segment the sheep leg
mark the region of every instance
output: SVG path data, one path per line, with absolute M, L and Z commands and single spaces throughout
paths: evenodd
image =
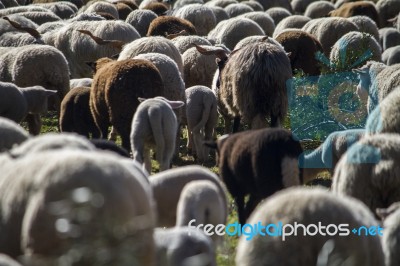
M 245 210 L 245 214 L 246 220 L 249 217 L 256 207 L 261 200 L 261 199 L 253 195 L 250 195 L 248 202 L 246 203 Z
M 203 137 L 201 132 L 199 131 L 197 132 L 193 132 L 194 147 L 195 147 L 197 158 L 199 161 L 200 162 L 204 162 L 205 160 L 205 154 L 204 150 L 205 146 L 203 144 Z
M 235 133 L 239 131 L 240 122 L 240 118 L 241 117 L 238 116 L 234 117 L 234 121 L 232 129 L 232 133 Z
M 271 115 L 271 127 L 281 127 L 281 123 L 279 118 L 277 116 L 273 115 Z
M 258 129 L 265 128 L 267 125 L 266 121 L 264 117 L 260 115 L 256 115 L 253 119 L 251 125 L 251 129 Z M 271 119 L 272 121 L 272 118 Z M 272 125 L 272 122 L 271 123 Z
M 189 155 L 193 153 L 194 151 L 195 153 L 195 148 L 193 144 L 193 135 L 192 130 L 191 132 L 188 126 L 187 128 L 188 135 L 187 146 L 187 152 Z
M 228 134 L 231 133 L 232 129 L 232 125 L 231 120 L 229 117 L 223 117 L 224 121 L 224 134 Z
M 150 149 L 146 149 L 148 148 L 144 149 L 144 155 L 143 153 L 144 159 L 144 169 L 149 173 L 151 173 L 151 162 L 150 153 Z
M 28 124 L 29 132 L 30 134 L 34 135 L 38 135 L 40 132 L 42 124 L 42 122 L 41 118 L 39 114 L 29 114 L 26 116 L 26 120 Z
M 239 223 L 243 225 L 244 223 L 245 225 L 246 219 L 247 217 L 245 216 L 244 203 L 244 197 L 242 196 L 237 196 L 236 198 L 235 196 L 235 201 L 238 208 L 238 211 Z
M 117 138 L 118 133 L 116 131 L 114 127 L 112 127 L 111 131 L 108 136 L 108 140 L 113 141 L 115 142 Z

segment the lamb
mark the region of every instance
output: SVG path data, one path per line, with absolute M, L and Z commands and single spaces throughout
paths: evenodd
M 209 180 L 201 180 L 197 181 L 191 181 L 184 187 L 181 193 L 177 207 L 177 222 L 176 226 L 196 226 L 200 224 L 211 224 L 215 226 L 219 224 L 225 224 L 227 217 L 223 215 L 227 212 L 226 199 L 224 199 L 225 195 L 220 195 L 219 187 Z M 222 240 L 221 236 L 213 235 L 211 237 L 215 244 L 219 244 Z
M 105 248 L 111 252 L 107 261 L 114 265 L 123 265 L 123 260 L 136 261 L 141 265 L 153 265 L 155 248 L 152 235 L 155 221 L 149 185 L 144 182 L 139 171 L 129 166 L 117 156 L 90 151 L 81 151 L 62 150 L 31 154 L 17 160 L 3 168 L 0 184 L 2 202 L 1 209 L 3 216 L 1 223 L 4 230 L 0 244 L 0 250 L 11 256 L 15 257 L 24 252 L 26 261 L 33 263 L 45 259 L 48 263 L 37 263 L 41 265 L 55 265 L 59 257 L 68 255 L 69 251 L 79 245 L 80 254 L 75 263 L 90 265 L 104 263 L 103 259 L 91 251 Z M 83 210 L 89 215 L 84 217 L 78 214 Z M 74 234 L 76 226 L 80 231 L 81 235 Z M 120 250 L 127 250 L 127 253 L 121 254 Z M 18 173 L 19 179 L 14 177 Z
M 216 18 L 213 11 L 208 7 L 203 5 L 197 4 L 191 4 L 180 8 L 173 13 L 174 16 L 190 21 L 196 29 L 198 35 L 203 36 L 207 35 L 216 25 Z
M 325 17 L 332 11 L 336 8 L 334 6 L 332 3 L 325 1 L 316 1 L 307 6 L 307 7 L 304 13 L 304 16 L 310 17 L 312 19 L 320 18 Z
M 265 11 L 269 16 L 271 16 L 274 21 L 275 25 L 278 25 L 279 22 L 285 18 L 290 16 L 292 15 L 291 12 L 284 8 L 278 7 L 272 7 Z
M 224 44 L 228 48 L 232 50 L 237 43 L 242 39 L 249 36 L 258 35 L 265 35 L 265 34 L 261 27 L 255 22 L 249 19 L 245 18 L 230 18 L 232 19 L 225 20 L 219 23 L 208 35 L 208 39 L 214 39 L 217 44 Z
M 334 171 L 334 170 L 339 160 L 348 149 L 352 145 L 361 139 L 366 133 L 366 129 L 353 129 L 349 130 L 332 132 L 325 140 L 317 149 L 301 158 L 300 166 L 303 168 L 303 177 L 304 183 L 306 183 L 315 178 L 316 178 L 317 174 L 325 170 L 329 171 L 332 176 Z
M 379 29 L 379 38 L 382 49 L 384 51 L 391 47 L 393 47 L 399 45 L 400 45 L 400 32 L 397 30 L 393 28 L 381 28 L 383 29 Z
M 330 61 L 336 63 L 336 68 L 343 70 L 348 70 L 349 65 L 352 68 L 359 66 L 364 63 L 366 59 L 360 62 L 360 58 L 367 52 L 369 52 L 371 56 L 367 60 L 381 61 L 382 53 L 381 48 L 377 40 L 371 35 L 366 33 L 362 33 L 358 31 L 353 31 L 346 34 L 339 39 L 333 46 L 331 50 L 330 57 Z
M 180 101 L 170 101 L 162 97 L 155 97 L 157 98 L 145 100 L 141 98 L 138 100 L 143 102 L 138 107 L 133 117 L 130 137 L 130 141 L 134 160 L 143 165 L 143 168 L 150 172 L 151 170 L 150 149 L 155 146 L 156 158 L 160 165 L 160 171 L 168 170 L 170 167 L 171 160 L 175 150 L 175 145 L 176 135 L 178 131 L 178 125 L 176 117 L 172 109 L 178 108 L 184 105 L 184 102 Z
M 36 135 L 40 133 L 41 125 L 40 114 L 46 112 L 47 110 L 48 97 L 56 94 L 57 92 L 51 90 L 47 90 L 40 86 L 27 87 L 21 88 L 11 83 L 4 82 L 0 82 L 0 96 L 1 102 L 0 115 L 19 123 L 25 118 L 27 117 L 28 113 L 32 116 L 38 119 L 37 123 L 29 123 L 29 133 Z
M 286 81 L 292 77 L 292 72 L 289 59 L 284 51 L 281 47 L 268 42 L 256 42 L 246 46 L 232 54 L 228 57 L 224 49 L 211 47 L 199 46 L 198 50 L 203 53 L 208 54 L 215 54 L 220 59 L 217 61 L 219 68 L 219 78 L 216 85 L 217 90 L 216 93 L 218 101 L 221 101 L 231 117 L 235 120 L 233 131 L 236 133 L 241 119 L 243 123 L 251 123 L 251 128 L 254 129 L 264 127 L 266 123 L 265 118 L 268 115 L 271 119 L 271 127 L 279 126 L 286 114 L 287 110 L 287 96 Z M 279 75 L 271 69 L 279 70 Z M 229 117 L 225 117 L 225 121 L 229 119 Z
M 271 37 L 275 29 L 275 25 L 274 21 L 269 15 L 264 12 L 249 12 L 239 16 L 240 17 L 242 17 L 250 19 L 257 23 L 263 30 L 265 34 L 266 35 Z
M 142 37 L 147 35 L 148 30 L 149 26 L 152 21 L 157 18 L 157 15 L 153 12 L 149 10 L 142 10 L 138 9 L 131 12 L 128 16 L 125 21 L 126 22 L 133 26 L 139 33 Z
M 129 151 L 131 146 L 129 137 L 133 115 L 136 109 L 139 104 L 138 97 L 149 98 L 164 95 L 164 87 L 161 75 L 156 66 L 147 60 L 131 59 L 116 61 L 106 58 L 101 58 L 96 63 L 96 72 L 93 79 L 90 96 L 90 108 L 96 124 L 101 133 L 101 137 L 106 138 L 110 123 L 121 137 L 123 148 Z
M 399 110 L 400 98 L 400 92 L 399 87 L 395 87 L 393 91 L 388 94 L 370 114 L 367 120 L 366 126 L 366 130 L 368 134 L 384 133 L 400 133 L 400 120 L 397 115 L 397 113 L 400 109 Z
M 93 79 L 91 78 L 84 78 L 80 79 L 71 79 L 69 85 L 70 83 L 70 90 L 76 87 L 91 87 L 91 86 Z
M 199 265 L 216 266 L 215 249 L 211 239 L 199 230 L 187 227 L 174 227 L 176 228 L 166 229 L 156 228 L 154 232 L 157 258 L 156 265 L 172 266 L 173 265 L 177 266 L 190 265 Z
M 171 169 L 152 175 L 149 180 L 151 185 L 157 209 L 157 215 L 158 219 L 157 224 L 158 227 L 172 227 L 176 225 L 176 221 L 177 207 L 181 193 L 186 184 L 192 181 L 201 180 L 209 180 L 219 187 L 220 195 L 225 195 L 224 188 L 217 175 L 216 175 L 207 168 L 197 165 L 190 165 Z M 227 210 L 227 207 L 223 207 L 222 212 L 223 216 L 227 218 L 228 213 L 223 211 Z M 227 202 L 225 200 L 224 206 L 227 206 Z M 226 200 L 226 196 L 221 197 Z
M 149 26 L 148 31 L 146 36 L 161 36 L 166 37 L 172 34 L 177 34 L 184 30 L 186 33 L 194 35 L 198 33 L 194 25 L 188 20 L 172 16 L 160 16 L 152 21 Z
M 399 201 L 400 195 L 397 188 L 399 183 L 397 163 L 399 154 L 400 140 L 398 134 L 389 134 L 389 133 L 370 136 L 366 136 L 357 143 L 351 146 L 349 150 L 343 155 L 336 167 L 335 172 L 333 177 L 332 190 L 338 196 L 348 195 L 358 199 L 368 206 L 373 213 L 378 208 L 384 208 L 388 207 L 393 203 Z
M 224 8 L 230 17 L 231 18 L 236 17 L 243 14 L 253 12 L 254 10 L 249 6 L 244 4 L 238 3 L 233 3 L 235 4 L 230 4 Z
M 302 184 L 302 173 L 298 166 L 298 158 L 303 151 L 299 141 L 294 139 L 293 135 L 285 129 L 269 128 L 267 129 L 251 130 L 238 133 L 218 139 L 217 143 L 209 143 L 208 145 L 217 149 L 217 164 L 219 168 L 220 175 L 236 203 L 238 210 L 239 224 L 245 224 L 246 220 L 261 200 L 284 188 Z M 249 200 L 245 205 L 245 196 L 249 194 Z
M 390 27 L 392 26 L 390 21 L 389 20 L 395 17 L 399 14 L 400 10 L 400 3 L 396 0 L 379 0 L 376 5 L 376 8 L 380 17 L 380 27 Z
M 375 232 L 382 234 L 382 229 L 369 210 L 360 202 L 350 197 L 337 197 L 327 191 L 316 188 L 292 188 L 277 193 L 265 201 L 261 205 L 252 216 L 248 222 L 252 225 L 261 222 L 262 226 L 275 225 L 265 230 L 275 236 L 261 236 L 253 231 L 251 241 L 246 241 L 251 236 L 242 235 L 239 240 L 236 257 L 236 265 L 248 266 L 253 265 L 296 265 L 300 266 L 313 265 L 335 265 L 346 264 L 371 266 L 378 265 L 384 265 L 384 258 L 379 236 L 365 235 L 364 230 L 358 228 L 375 228 Z M 314 232 L 314 226 L 319 227 L 320 223 L 326 230 L 322 229 L 324 236 L 318 233 L 312 235 L 303 235 L 304 231 Z M 290 226 L 285 228 L 286 234 L 275 234 L 279 223 Z M 355 227 L 362 234 L 358 235 L 350 232 Z M 298 235 L 293 235 L 295 226 Z M 293 229 L 292 235 L 288 236 L 290 229 Z M 287 255 L 287 250 L 291 250 L 291 256 Z M 331 232 L 335 232 L 332 236 Z
M 338 8 L 330 12 L 328 15 L 332 17 L 341 17 L 346 18 L 359 15 L 362 15 L 370 17 L 376 24 L 379 28 L 380 22 L 380 18 L 377 9 L 376 9 L 374 4 L 368 1 L 357 1 L 359 2 L 355 2 L 345 3 Z
M 128 44 L 124 48 L 121 52 L 119 56 L 118 60 L 123 60 L 134 57 L 140 54 L 149 53 L 157 53 L 164 54 L 168 56 L 175 61 L 181 74 L 183 71 L 183 66 L 182 59 L 181 55 L 176 47 L 173 42 L 165 38 L 157 36 L 152 37 L 143 37 Z
M 100 138 L 100 133 L 94 121 L 90 108 L 89 104 L 90 94 L 90 87 L 76 87 L 71 90 L 66 95 L 61 103 L 61 108 L 59 121 L 60 125 L 60 132 L 75 132 L 88 138 L 91 136 L 93 138 Z
M 384 51 L 384 52 L 382 55 L 382 62 L 389 66 L 400 63 L 400 45 L 398 46 L 391 47 Z
M 374 21 L 368 17 L 366 16 L 354 16 L 347 19 L 355 24 L 356 24 L 359 29 L 360 32 L 363 32 L 368 33 L 374 37 L 378 42 L 379 40 L 379 31 L 378 27 Z
M 186 51 L 190 48 L 195 47 L 195 44 L 200 45 L 211 45 L 211 43 L 205 38 L 199 36 L 193 35 L 190 35 L 186 36 L 179 36 L 175 38 L 172 39 L 172 41 L 177 48 L 181 55 L 182 54 L 183 55 L 185 51 Z
M 19 125 L 13 121 L 4 117 L 0 117 L 0 153 L 3 152 L 7 151 L 13 148 L 13 146 L 21 144 L 23 142 L 29 138 L 29 134 Z
M 296 69 L 301 70 L 307 75 L 314 76 L 320 75 L 320 67 L 316 58 L 316 53 L 319 52 L 323 53 L 323 49 L 319 41 L 315 37 L 308 33 L 304 31 L 298 30 L 288 30 L 284 32 L 279 34 L 275 37 L 276 41 L 280 43 L 284 48 L 286 52 L 290 53 L 289 58 L 291 63 L 292 71 L 293 75 Z
M 282 19 L 276 27 L 274 32 L 273 33 L 273 37 L 275 38 L 286 29 L 301 29 L 304 25 L 310 21 L 310 18 L 304 16 L 298 15 L 295 15 Z

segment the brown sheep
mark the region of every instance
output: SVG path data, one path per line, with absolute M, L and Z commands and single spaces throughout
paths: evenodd
M 93 80 L 90 97 L 90 107 L 96 124 L 103 138 L 107 138 L 108 128 L 111 124 L 122 138 L 122 145 L 126 150 L 130 151 L 130 141 L 129 137 L 131 128 L 132 119 L 136 109 L 139 104 L 138 97 L 147 98 L 152 98 L 158 96 L 164 96 L 164 85 L 160 74 L 156 66 L 147 60 L 135 59 L 130 59 L 118 61 L 114 61 L 108 58 L 102 58 L 95 63 L 96 71 Z
M 318 51 L 323 53 L 323 49 L 319 41 L 315 37 L 308 33 L 300 30 L 289 30 L 281 33 L 275 38 L 285 49 L 289 53 L 289 57 L 291 64 L 293 75 L 295 73 L 295 69 L 301 69 L 305 74 L 310 75 L 320 75 L 320 67 L 316 58 L 315 59 L 315 55 Z
M 376 24 L 379 28 L 380 22 L 379 15 L 375 6 L 373 3 L 366 1 L 360 1 L 358 2 L 354 2 L 346 3 L 341 6 L 335 10 L 331 11 L 328 15 L 332 17 L 342 17 L 346 18 L 354 16 L 362 15 L 370 17 Z
M 146 36 L 161 36 L 166 37 L 169 35 L 175 35 L 180 33 L 184 31 L 190 35 L 196 35 L 197 33 L 196 29 L 192 23 L 187 20 L 171 16 L 162 16 L 155 19 L 150 23 L 148 31 Z
M 115 4 L 116 7 L 119 15 L 119 19 L 124 20 L 128 17 L 127 16 L 134 10 L 131 7 L 124 3 L 123 3 L 120 2 Z
M 167 5 L 160 2 L 153 2 L 143 7 L 143 9 L 148 10 L 150 10 L 157 14 L 159 16 L 161 16 L 169 9 Z
M 90 110 L 89 102 L 90 96 L 90 87 L 76 87 L 71 90 L 64 98 L 61 104 L 60 121 L 60 132 L 75 132 L 88 138 L 90 137 L 90 133 L 93 138 L 100 138 L 100 133 L 94 121 L 92 114 Z

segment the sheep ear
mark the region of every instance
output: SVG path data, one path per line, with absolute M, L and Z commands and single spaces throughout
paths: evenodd
M 196 46 L 197 51 L 204 55 L 214 55 L 218 58 L 222 60 L 222 59 L 226 59 L 228 56 L 226 51 L 221 47 L 217 47 L 206 45 L 200 45 L 194 44 L 195 48 Z
M 181 107 L 184 106 L 184 102 L 180 101 L 171 101 L 167 100 L 168 104 L 170 105 L 172 109 L 176 109 Z
M 93 71 L 96 71 L 97 63 L 95 62 L 85 62 L 87 66 L 88 65 Z
M 147 98 L 138 97 L 138 101 L 141 102 L 145 101 L 146 99 Z
M 203 144 L 207 147 L 217 150 L 218 149 L 218 145 L 216 141 L 204 141 Z

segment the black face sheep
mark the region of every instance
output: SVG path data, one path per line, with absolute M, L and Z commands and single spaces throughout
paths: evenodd
M 203 141 L 209 141 L 212 139 L 214 131 L 218 121 L 217 100 L 215 95 L 212 90 L 204 86 L 193 86 L 185 90 L 186 96 L 186 114 L 188 130 L 188 143 L 187 145 L 188 149 L 192 149 L 201 163 L 208 160 L 209 150 L 203 143 Z
M 298 160 L 303 151 L 298 140 L 288 131 L 284 129 L 270 128 L 240 132 L 227 137 L 221 138 L 214 144 L 210 143 L 208 145 L 217 149 L 217 163 L 219 167 L 220 175 L 226 185 L 228 190 L 236 202 L 238 209 L 239 222 L 243 224 L 261 200 L 284 188 L 302 184 L 302 176 L 298 164 Z M 249 194 L 249 200 L 245 205 L 245 197 Z
M 264 127 L 266 124 L 265 116 L 271 117 L 271 127 L 281 126 L 280 125 L 287 112 L 287 92 L 286 83 L 292 76 L 292 71 L 289 59 L 285 52 L 280 46 L 267 42 L 255 42 L 255 43 L 247 45 L 236 51 L 228 56 L 225 50 L 217 47 L 198 46 L 198 50 L 202 53 L 209 54 L 215 54 L 219 59 L 217 62 L 219 70 L 219 76 L 216 84 L 218 101 L 222 101 L 231 116 L 235 118 L 234 131 L 237 131 L 240 119 L 245 123 L 251 123 L 251 128 L 255 129 Z
M 131 131 L 131 125 L 133 116 L 136 109 L 139 104 L 138 97 L 149 98 L 164 95 L 164 87 L 161 76 L 157 68 L 150 62 L 146 60 L 136 59 L 130 59 L 118 61 L 114 61 L 110 59 L 104 58 L 97 61 L 96 66 L 96 73 L 94 76 L 90 96 L 90 106 L 95 122 L 101 133 L 102 138 L 106 137 L 108 133 L 108 128 L 111 124 L 120 135 L 122 140 L 122 145 L 127 151 L 131 148 L 129 136 Z
M 160 16 L 152 21 L 149 26 L 147 33 L 147 36 L 161 36 L 166 37 L 171 34 L 176 34 L 184 30 L 188 34 L 192 35 L 196 35 L 197 33 L 195 26 L 189 21 L 185 19 L 177 17 L 169 16 Z
M 3 117 L 0 117 L 0 152 L 3 152 L 9 150 L 14 146 L 19 144 L 23 142 L 29 138 L 29 134 L 19 125 L 13 121 Z
M 170 168 L 171 160 L 175 150 L 175 143 L 178 126 L 177 119 L 172 109 L 178 108 L 184 105 L 184 102 L 180 101 L 170 101 L 162 97 L 157 97 L 153 99 L 138 99 L 143 101 L 137 108 L 133 117 L 130 136 L 130 140 L 132 149 L 133 159 L 143 165 L 148 172 L 151 172 L 150 149 L 155 147 L 156 158 L 160 165 L 160 171 L 162 171 Z
M 263 202 L 250 218 L 248 222 L 254 228 L 251 236 L 242 235 L 239 240 L 236 257 L 236 265 L 249 266 L 295 265 L 299 266 L 322 265 L 346 265 L 371 266 L 384 265 L 383 252 L 378 234 L 386 233 L 375 219 L 370 211 L 360 202 L 350 197 L 338 197 L 327 191 L 314 188 L 292 188 L 277 193 Z M 255 227 L 260 224 L 264 227 L 269 227 L 261 230 L 265 236 L 258 234 Z M 365 230 L 370 228 L 375 231 L 375 235 L 365 235 Z M 354 234 L 351 230 L 355 229 L 359 231 Z M 280 228 L 282 233 L 277 233 Z
M 70 90 L 64 98 L 61 103 L 60 120 L 60 132 L 75 132 L 86 137 L 99 138 L 100 134 L 99 130 L 96 125 L 90 109 L 89 103 L 90 95 L 90 87 L 77 87 Z
M 320 67 L 319 63 L 316 58 L 316 52 L 324 52 L 320 43 L 315 37 L 308 33 L 304 31 L 298 30 L 288 30 L 283 32 L 274 38 L 284 47 L 286 52 L 290 53 L 289 58 L 291 63 L 292 71 L 293 75 L 296 69 L 301 70 L 307 75 L 315 76 L 320 74 Z
M 384 208 L 388 207 L 395 202 L 400 201 L 400 195 L 399 188 L 400 180 L 398 162 L 400 154 L 400 138 L 398 134 L 379 134 L 377 135 L 365 137 L 357 143 L 353 144 L 340 160 L 336 167 L 333 179 L 332 189 L 334 193 L 340 196 L 345 195 L 351 196 L 360 200 L 366 204 L 374 213 L 377 208 Z
M 205 180 L 213 182 L 218 188 L 220 195 L 225 195 L 224 187 L 217 175 L 206 168 L 198 165 L 190 165 L 171 169 L 152 175 L 149 179 L 152 188 L 154 199 L 156 203 L 158 220 L 157 221 L 157 226 L 162 227 L 172 227 L 176 225 L 177 219 L 176 215 L 177 213 L 177 207 L 180 197 L 182 191 L 187 184 L 192 181 Z M 221 213 L 226 219 L 228 215 L 227 208 L 226 196 L 220 196 L 224 201 L 225 199 L 224 206 L 221 210 Z

